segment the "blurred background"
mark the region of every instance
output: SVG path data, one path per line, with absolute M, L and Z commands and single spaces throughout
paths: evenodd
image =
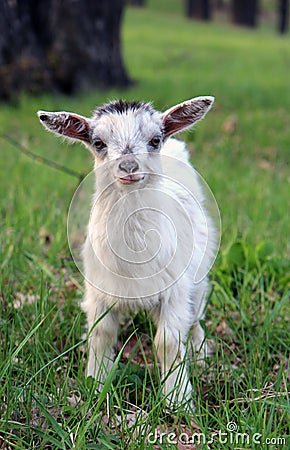
M 172 29 L 170 22 L 164 23 L 164 31 L 161 24 L 157 35 L 162 32 L 167 33 L 171 30 L 171 40 L 178 42 L 176 33 L 181 19 L 194 20 L 222 25 L 226 28 L 230 26 L 243 26 L 253 30 L 257 28 L 283 34 L 288 33 L 289 11 L 289 0 L 161 0 L 116 0 L 100 1 L 88 0 L 84 2 L 68 0 L 60 1 L 29 0 L 24 2 L 1 0 L 0 6 L 2 10 L 1 18 L 0 67 L 0 98 L 4 100 L 14 99 L 21 91 L 36 92 L 50 89 L 60 93 L 71 94 L 86 88 L 95 88 L 99 85 L 108 87 L 113 86 L 123 87 L 129 85 L 132 80 L 131 73 L 137 63 L 129 60 L 125 69 L 123 54 L 127 51 L 121 39 L 122 30 L 133 29 L 129 12 L 127 21 L 123 24 L 124 12 L 134 6 L 144 10 L 135 13 L 139 17 L 149 20 L 148 14 L 155 14 L 156 19 L 160 16 L 169 20 L 174 14 L 179 22 Z M 135 50 L 139 53 L 138 47 L 143 45 L 149 47 L 151 42 L 145 35 L 142 41 L 135 40 Z M 147 23 L 148 27 L 147 34 L 154 34 L 154 24 Z M 168 37 L 164 34 L 163 41 Z

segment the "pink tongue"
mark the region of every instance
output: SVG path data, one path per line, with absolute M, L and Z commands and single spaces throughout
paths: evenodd
M 140 175 L 138 174 L 130 174 L 125 177 L 119 178 L 120 181 L 125 184 L 129 184 L 135 181 L 141 180 L 140 179 Z

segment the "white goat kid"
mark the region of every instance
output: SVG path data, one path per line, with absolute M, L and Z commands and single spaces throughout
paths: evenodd
M 97 108 L 91 119 L 69 112 L 38 112 L 39 119 L 48 130 L 71 139 L 82 141 L 95 157 L 96 190 L 83 253 L 85 277 L 85 296 L 81 307 L 86 313 L 91 334 L 89 340 L 88 376 L 98 377 L 101 386 L 112 366 L 120 318 L 128 310 L 141 308 L 150 310 L 157 329 L 155 343 L 164 381 L 164 391 L 169 407 L 191 403 L 192 387 L 183 363 L 186 356 L 186 343 L 190 329 L 193 327 L 192 341 L 195 349 L 205 355 L 204 332 L 199 322 L 203 316 L 208 286 L 206 275 L 198 284 L 193 281 L 198 268 L 206 274 L 212 263 L 215 250 L 215 231 L 210 217 L 196 205 L 203 203 L 203 196 L 194 169 L 191 174 L 196 185 L 196 201 L 188 194 L 166 178 L 166 171 L 162 165 L 162 155 L 172 156 L 189 165 L 189 159 L 184 143 L 168 138 L 200 121 L 210 109 L 214 101 L 213 97 L 198 97 L 177 105 L 162 113 L 154 110 L 149 103 L 116 101 Z M 187 222 L 189 218 L 194 234 L 194 252 Z M 175 226 L 168 226 L 167 211 Z M 164 209 L 166 214 L 157 214 Z

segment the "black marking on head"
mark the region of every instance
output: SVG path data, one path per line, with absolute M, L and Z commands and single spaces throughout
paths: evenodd
M 94 113 L 95 116 L 99 117 L 104 114 L 121 114 L 126 113 L 130 111 L 135 112 L 147 112 L 153 114 L 155 111 L 150 103 L 143 102 L 137 101 L 128 102 L 123 100 L 117 100 L 104 105 L 97 108 Z

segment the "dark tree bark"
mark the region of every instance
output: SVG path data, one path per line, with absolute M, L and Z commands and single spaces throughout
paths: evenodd
M 224 0 L 216 0 L 215 3 L 215 7 L 218 9 L 223 9 L 225 8 L 225 4 Z
M 146 0 L 127 0 L 127 4 L 134 6 L 140 7 L 144 7 L 146 4 Z
M 289 17 L 289 0 L 278 0 L 279 12 L 279 32 L 282 34 L 286 33 L 288 29 Z
M 30 5 L 26 2 L 10 2 L 7 0 L 0 0 L 1 11 L 0 18 L 0 27 L 1 31 L 0 38 L 0 98 L 5 99 L 11 99 L 22 87 L 26 88 L 30 85 L 34 87 L 40 83 L 47 87 L 48 83 L 48 74 L 46 69 L 43 64 L 44 58 L 43 50 L 41 47 L 41 35 L 38 40 L 34 28 L 34 19 L 30 11 Z M 39 16 L 39 26 L 41 26 L 41 19 Z
M 232 0 L 232 12 L 233 22 L 238 25 L 246 26 L 251 27 L 256 27 L 257 25 L 258 2 L 258 0 Z
M 206 21 L 211 19 L 211 15 L 210 0 L 186 0 L 186 13 L 187 17 L 191 18 L 195 18 L 200 20 L 204 20 Z
M 109 86 L 123 86 L 128 85 L 130 81 L 123 64 L 120 46 L 120 26 L 123 9 L 123 0 L 109 0 L 103 1 L 85 0 L 0 0 L 1 13 L 0 18 L 1 33 L 0 38 L 0 98 L 7 99 L 15 97 L 21 90 L 38 91 L 45 89 L 51 89 L 69 94 L 84 88 L 90 88 L 98 85 Z

